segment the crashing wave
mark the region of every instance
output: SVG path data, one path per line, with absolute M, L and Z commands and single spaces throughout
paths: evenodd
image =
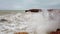
M 24 31 L 29 33 L 30 34 L 36 34 L 34 33 L 41 34 L 47 34 L 47 32 L 53 31 L 57 29 L 59 24 L 59 21 L 55 18 L 57 17 L 53 15 L 55 15 L 55 12 L 52 16 L 52 13 L 47 12 L 43 13 L 45 12 L 32 13 L 27 12 L 29 13 L 20 13 L 12 14 L 4 15 L 0 16 L 0 34 L 14 34 L 14 32 L 24 32 Z

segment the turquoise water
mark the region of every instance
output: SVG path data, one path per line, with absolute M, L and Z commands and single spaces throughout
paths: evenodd
M 0 15 L 5 14 L 15 13 L 17 12 L 20 13 L 18 12 L 22 13 L 25 11 L 23 10 L 0 10 Z
M 0 10 L 0 12 L 24 12 L 24 10 Z

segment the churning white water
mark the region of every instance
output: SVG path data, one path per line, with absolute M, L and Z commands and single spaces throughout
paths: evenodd
M 59 22 L 60 19 L 58 18 L 60 17 L 58 13 L 59 12 L 54 11 L 56 12 L 53 11 L 51 12 L 45 11 L 47 12 L 41 11 L 43 12 L 33 13 L 29 12 L 25 13 L 20 13 L 12 14 L 4 15 L 0 16 L 0 34 L 14 34 L 14 32 L 21 32 L 25 31 L 29 33 L 30 34 L 46 34 L 51 31 L 55 31 L 58 27 L 59 29 L 60 24 L 59 26 L 60 23 Z M 7 21 L 1 21 L 1 19 L 5 19 Z

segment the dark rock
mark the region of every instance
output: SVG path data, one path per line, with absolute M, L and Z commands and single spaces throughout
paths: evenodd
M 38 12 L 43 10 L 40 9 L 28 9 L 30 10 L 25 10 L 25 12 Z
M 1 19 L 0 21 L 8 21 L 5 19 Z
M 52 9 L 47 9 L 47 11 L 51 12 L 52 11 L 54 10 Z
M 57 29 L 57 31 L 60 31 L 60 29 Z

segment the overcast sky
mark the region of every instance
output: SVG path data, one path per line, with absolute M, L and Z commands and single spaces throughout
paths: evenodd
M 0 0 L 0 10 L 21 10 L 33 8 L 60 8 L 60 0 Z

